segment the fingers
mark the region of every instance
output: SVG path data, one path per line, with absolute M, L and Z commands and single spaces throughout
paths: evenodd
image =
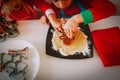
M 62 29 L 59 27 L 54 29 L 58 32 L 62 32 Z
M 73 30 L 69 30 L 69 38 L 72 39 L 73 37 Z
M 48 24 L 49 23 L 48 19 L 44 16 L 43 15 L 40 19 L 40 22 L 44 24 Z
M 74 31 L 70 28 L 64 28 L 64 31 L 67 37 L 71 39 L 73 38 Z
M 65 25 L 66 21 L 66 20 L 62 18 L 61 17 L 60 22 L 62 25 L 63 27 Z
M 78 29 L 78 25 L 74 25 L 68 24 L 70 25 L 66 24 L 63 26 L 63 28 L 65 33 L 67 37 L 73 39 L 75 33 Z
M 63 31 L 62 26 L 60 23 L 56 23 L 58 24 L 54 24 L 52 25 L 57 32 L 62 32 Z

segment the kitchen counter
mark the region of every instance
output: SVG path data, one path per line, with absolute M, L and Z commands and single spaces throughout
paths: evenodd
M 23 21 L 19 21 L 18 24 L 19 24 L 18 28 L 20 31 L 20 35 L 14 38 L 10 38 L 10 39 L 17 40 L 23 40 L 27 41 L 35 46 L 39 53 L 40 57 L 40 65 L 38 73 L 35 79 L 36 80 L 66 80 L 64 79 L 69 80 L 120 80 L 120 66 L 116 66 L 104 67 L 100 58 L 97 53 L 97 52 L 94 47 L 94 51 L 93 55 L 95 55 L 91 58 L 85 59 L 72 60 L 68 59 L 63 59 L 50 56 L 46 55 L 45 50 L 45 46 L 47 33 L 49 26 L 44 24 L 41 24 L 39 20 L 27 20 Z M 90 28 L 91 31 L 99 29 L 103 29 L 116 26 L 120 26 L 120 16 L 113 16 L 108 18 L 89 24 Z M 9 40 L 8 38 L 7 40 Z

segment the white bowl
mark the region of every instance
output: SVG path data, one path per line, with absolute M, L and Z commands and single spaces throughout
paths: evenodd
M 6 72 L 6 71 L 4 68 L 2 72 L 0 72 L 0 80 L 11 80 L 11 78 L 12 78 L 15 78 L 12 80 L 22 80 L 22 77 L 23 77 L 27 78 L 24 80 L 34 80 L 34 79 L 36 76 L 39 70 L 40 64 L 40 56 L 38 52 L 34 46 L 28 42 L 27 41 L 19 40 L 7 40 L 9 41 L 1 42 L 0 45 L 0 53 L 6 52 L 7 55 L 8 49 L 20 50 L 26 47 L 30 48 L 29 49 L 29 53 L 26 54 L 25 57 L 27 56 L 27 59 L 23 58 L 22 58 L 21 62 L 23 63 L 21 64 L 27 65 L 26 69 L 25 70 L 25 74 L 26 75 L 22 76 L 18 73 L 16 75 L 14 74 L 14 77 L 13 76 L 13 75 L 11 76 L 9 76 L 10 74 Z M 22 69 L 23 65 L 17 65 L 17 70 L 18 70 Z M 8 56 L 9 57 L 12 55 Z

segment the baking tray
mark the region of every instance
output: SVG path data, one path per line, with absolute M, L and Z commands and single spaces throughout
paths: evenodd
M 82 32 L 88 36 L 87 38 L 89 51 L 89 55 L 87 54 L 85 55 L 81 52 L 77 52 L 73 55 L 65 56 L 61 55 L 59 51 L 54 51 L 56 50 L 52 49 L 52 41 L 51 40 L 53 36 L 53 32 L 52 34 L 51 29 L 52 29 L 54 28 L 50 25 L 49 29 L 48 30 L 46 41 L 46 54 L 51 56 L 65 59 L 82 59 L 89 58 L 93 57 L 93 42 L 90 30 L 88 25 L 79 25 L 79 27 L 80 27 Z

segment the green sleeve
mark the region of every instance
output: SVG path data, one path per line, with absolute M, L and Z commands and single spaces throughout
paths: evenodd
M 89 11 L 91 10 L 87 10 L 80 13 L 81 14 L 84 21 L 84 25 L 85 25 L 92 22 L 93 21 L 93 17 L 91 12 Z

